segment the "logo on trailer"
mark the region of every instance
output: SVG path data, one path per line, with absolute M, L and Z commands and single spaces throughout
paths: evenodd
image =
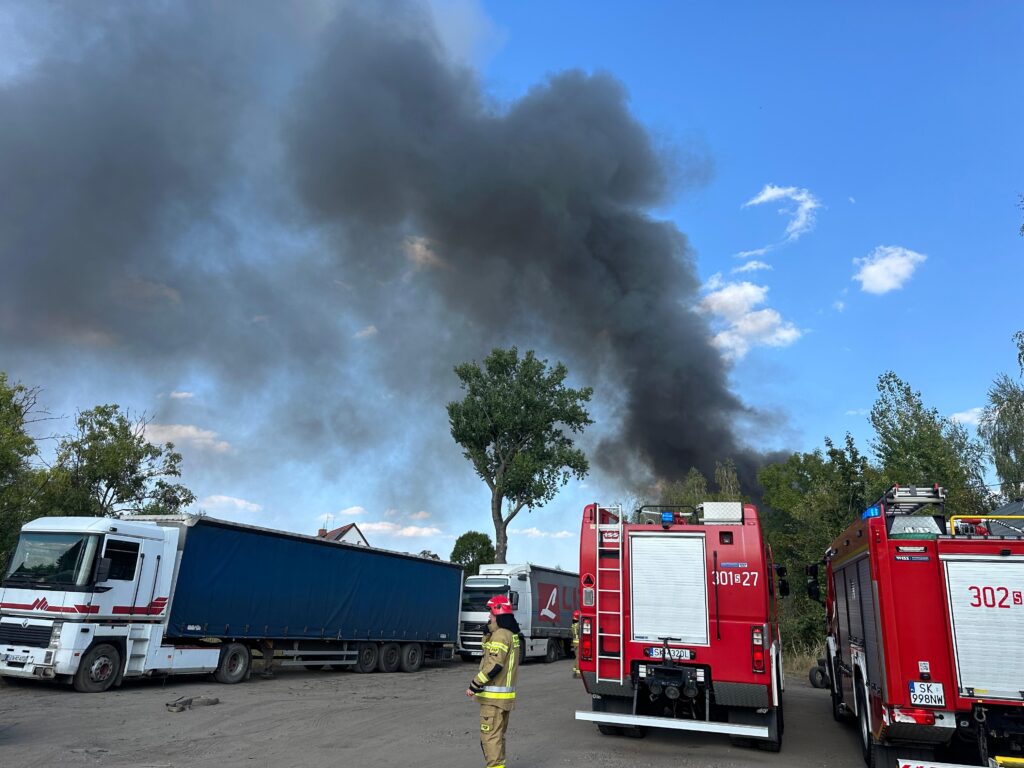
M 538 605 L 541 606 L 538 616 L 538 620 L 556 624 L 559 616 L 558 590 L 556 585 L 542 583 L 538 583 Z

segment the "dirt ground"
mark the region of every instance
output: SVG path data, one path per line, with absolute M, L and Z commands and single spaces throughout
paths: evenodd
M 97 695 L 76 694 L 68 688 L 44 684 L 0 684 L 0 768 L 107 766 L 146 768 L 210 767 L 479 768 L 484 765 L 478 742 L 477 705 L 462 695 L 475 667 L 457 662 L 449 666 L 424 669 L 414 674 L 372 674 L 284 669 L 272 681 L 257 678 L 231 687 L 200 677 L 133 682 L 116 691 Z M 781 754 L 731 747 L 726 736 L 660 730 L 643 739 L 601 736 L 593 724 L 574 721 L 575 709 L 590 709 L 590 701 L 580 682 L 570 678 L 571 661 L 553 664 L 529 663 L 520 669 L 520 705 L 512 715 L 508 743 L 508 768 L 566 767 L 611 768 L 785 766 L 813 768 L 856 768 L 863 765 L 853 727 L 836 724 L 831 718 L 827 692 L 813 689 L 803 680 L 790 680 L 785 696 L 786 730 Z M 221 704 L 170 713 L 163 705 L 183 696 L 216 696 Z

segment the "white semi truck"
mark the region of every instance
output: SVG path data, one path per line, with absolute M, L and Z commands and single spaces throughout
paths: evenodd
M 466 660 L 483 655 L 481 645 L 489 617 L 487 602 L 494 595 L 506 595 L 511 602 L 525 640 L 524 657 L 542 657 L 547 663 L 572 654 L 572 614 L 578 609 L 579 579 L 578 574 L 531 564 L 488 564 L 480 566 L 478 575 L 468 577 L 463 587 L 462 608 L 460 616 L 459 653 Z

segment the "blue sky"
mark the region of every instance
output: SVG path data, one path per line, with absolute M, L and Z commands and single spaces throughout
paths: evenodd
M 1024 151 L 1021 146 L 1024 7 L 1016 2 L 864 4 L 737 4 L 655 3 L 613 4 L 468 2 L 436 4 L 437 29 L 451 56 L 473 68 L 484 94 L 498 112 L 564 69 L 611 73 L 627 90 L 629 108 L 679 170 L 674 192 L 649 214 L 673 222 L 689 239 L 702 288 L 696 304 L 728 365 L 731 388 L 744 402 L 775 417 L 737 426 L 742 441 L 758 449 L 810 450 L 850 430 L 864 447 L 877 376 L 891 367 L 943 414 L 966 413 L 982 405 L 991 378 L 1014 367 L 1011 333 L 1024 327 L 1016 302 L 1023 273 L 1018 198 L 1024 191 Z M 329 317 L 322 343 L 344 363 L 313 387 L 294 387 L 302 372 L 285 356 L 247 372 L 229 345 L 192 358 L 127 348 L 120 337 L 47 330 L 28 345 L 14 342 L 18 321 L 0 312 L 0 348 L 10 377 L 44 387 L 44 402 L 56 416 L 110 401 L 153 416 L 152 436 L 176 441 L 185 456 L 185 478 L 210 514 L 310 533 L 324 521 L 360 523 L 372 544 L 400 550 L 449 552 L 455 536 L 470 528 L 489 531 L 486 490 L 448 438 L 442 405 L 457 389 L 423 389 L 388 377 L 386 324 L 400 306 L 362 307 L 340 279 L 336 297 L 315 277 L 329 236 L 295 216 L 275 219 L 260 180 L 272 177 L 281 156 L 276 143 L 290 93 L 310 66 L 307 54 L 331 14 L 314 2 L 299 9 L 267 58 L 281 65 L 247 70 L 270 96 L 248 103 L 242 147 L 270 148 L 251 168 L 234 169 L 247 184 L 227 201 L 208 191 L 224 220 L 175 244 L 175 258 L 216 259 L 222 250 L 247 267 L 294 258 L 293 284 L 267 304 L 309 318 L 311 338 Z M 509 559 L 574 566 L 580 512 L 585 503 L 628 498 L 631 490 L 597 471 L 585 483 L 571 483 L 550 506 L 514 521 Z M 24 5 L 0 16 L 0 86 L 12 93 L 48 61 L 47 41 L 75 34 L 73 25 Z M 134 273 L 128 291 L 150 303 L 187 304 L 188 290 Z M 245 317 L 209 315 L 209 329 L 242 322 L 272 334 L 274 315 L 252 301 Z M 327 412 L 327 400 L 354 392 L 367 393 L 345 418 Z M 594 411 L 610 421 L 617 393 L 598 388 Z M 19 272 L 32 258 L 31 250 L 10 250 L 0 255 Z M 585 444 L 592 449 L 608 425 L 598 422 Z M 540 352 L 558 358 L 559 346 L 540 341 Z M 268 45 L 254 21 L 253 26 L 251 45 Z M 510 336 L 492 343 L 530 343 Z

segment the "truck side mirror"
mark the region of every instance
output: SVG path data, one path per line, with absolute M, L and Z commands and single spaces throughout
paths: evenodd
M 112 559 L 104 557 L 99 559 L 96 569 L 95 579 L 95 583 L 101 583 L 107 581 L 109 578 L 112 565 Z
M 817 563 L 806 565 L 805 572 L 809 578 L 817 580 L 819 573 L 819 567 Z
M 778 589 L 779 596 L 784 598 L 790 596 L 790 586 L 788 580 L 784 579 L 780 579 Z
M 527 581 L 527 575 L 524 573 L 520 573 L 518 576 L 518 580 L 523 581 Z
M 816 602 L 821 602 L 821 592 L 819 583 L 815 580 L 808 580 L 807 587 L 807 593 L 810 598 Z

